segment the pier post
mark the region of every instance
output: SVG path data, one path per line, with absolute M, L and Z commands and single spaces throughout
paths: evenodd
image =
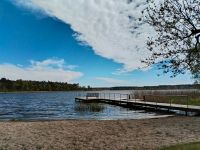
M 121 103 L 121 93 L 120 95 L 120 105 Z
M 144 94 L 143 99 L 146 105 L 146 96 Z
M 160 98 L 156 98 L 156 102 L 155 100 L 156 104 L 156 111 L 158 107 L 158 99 Z
M 170 107 L 168 108 L 168 112 L 170 112 L 172 105 L 171 107 L 172 103 L 172 99 L 170 97 L 170 101 L 169 104 L 170 102 Z
M 146 96 L 144 96 L 145 106 L 145 110 L 146 112 L 148 108 L 147 107 L 147 103 Z
M 187 97 L 187 107 L 186 112 L 186 116 L 188 116 L 188 111 L 189 105 L 188 107 L 189 103 L 189 97 L 187 95 L 186 99 Z

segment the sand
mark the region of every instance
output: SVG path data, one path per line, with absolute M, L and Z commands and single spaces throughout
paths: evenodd
M 64 121 L 28 122 L 0 122 L 0 149 L 13 149 L 17 150 L 26 149 L 40 149 L 49 150 L 53 149 L 60 150 L 64 149 L 71 150 L 88 150 L 103 149 L 107 150 L 142 149 L 140 150 L 149 149 L 157 149 L 178 143 L 185 143 L 189 142 L 200 141 L 200 117 L 169 117 L 167 118 L 152 119 L 136 120 L 128 120 L 106 121 L 88 121 L 68 120 Z

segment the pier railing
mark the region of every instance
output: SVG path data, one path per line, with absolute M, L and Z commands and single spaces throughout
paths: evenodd
M 105 99 L 118 100 L 120 100 L 125 99 L 123 100 L 127 99 L 125 100 L 129 99 L 129 96 L 128 98 L 129 94 L 113 93 L 100 93 L 100 98 Z
M 189 112 L 197 112 L 199 115 L 200 113 L 200 106 L 194 105 L 190 101 L 189 97 L 186 95 L 145 95 L 144 94 L 143 99 L 136 99 L 136 96 L 135 98 L 134 94 L 114 93 L 102 92 L 94 94 L 89 94 L 90 96 L 95 95 L 95 97 L 87 97 L 87 93 L 85 92 L 81 92 L 83 93 L 78 93 L 76 99 L 77 101 L 94 102 L 100 102 L 112 104 L 125 106 L 130 107 L 141 107 L 145 109 L 156 109 L 154 110 L 160 109 L 158 110 L 166 109 L 169 111 L 179 110 L 181 111 L 185 111 L 187 116 L 188 111 Z
M 99 99 L 105 99 L 120 100 L 127 100 L 131 98 L 130 95 L 131 94 L 116 93 L 99 92 L 88 92 L 88 93 L 86 92 L 80 92 L 76 93 L 75 97 L 79 97 L 86 98 L 89 93 L 91 94 L 91 95 L 95 94 L 94 95 L 98 94 L 98 100 Z M 97 97 L 97 96 L 93 96 L 96 97 Z
M 162 103 L 169 104 L 171 106 L 174 104 L 186 105 L 184 106 L 189 107 L 190 103 L 189 100 L 189 96 L 187 95 L 144 95 L 143 97 L 143 101 L 146 102 L 153 102 L 157 104 L 158 103 Z
M 96 96 L 94 96 L 94 98 L 99 99 L 115 100 L 132 101 L 140 101 L 156 103 L 164 103 L 170 105 L 170 106 L 174 104 L 179 104 L 184 105 L 188 107 L 191 105 L 189 96 L 187 95 L 143 95 L 143 98 L 141 99 L 136 98 L 134 94 L 115 93 L 101 92 L 80 92 L 76 93 L 75 97 L 79 97 L 86 98 L 88 93 L 90 93 L 90 95 L 97 95 L 98 93 L 98 97 Z

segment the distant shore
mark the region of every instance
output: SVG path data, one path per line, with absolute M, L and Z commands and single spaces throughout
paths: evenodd
M 6 93 L 4 94 L 9 93 L 7 94 L 12 93 L 42 93 L 55 92 L 85 92 L 83 91 L 10 91 L 8 92 L 0 92 L 0 94 L 2 94 Z
M 176 116 L 172 117 L 153 119 L 131 120 L 103 121 L 84 121 L 78 120 L 54 121 L 20 122 L 0 122 L 0 149 L 45 149 L 43 150 L 52 149 L 68 149 L 73 150 L 78 149 L 82 150 L 103 149 L 131 149 L 129 150 L 136 149 L 158 149 L 179 143 L 184 143 L 200 141 L 200 117 L 190 117 Z

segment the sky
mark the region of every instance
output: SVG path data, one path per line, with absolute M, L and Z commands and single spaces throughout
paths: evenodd
M 140 60 L 150 55 L 146 48 L 145 42 L 148 36 L 154 34 L 153 29 L 147 25 L 138 21 L 141 16 L 141 12 L 146 6 L 145 0 L 61 0 L 0 0 L 0 78 L 5 77 L 14 80 L 19 79 L 45 81 L 54 81 L 74 83 L 78 83 L 83 86 L 89 85 L 94 87 L 131 86 L 137 86 L 160 85 L 188 84 L 193 82 L 189 74 L 181 75 L 171 79 L 169 74 L 157 76 L 163 72 L 157 70 L 154 66 L 143 69 L 138 69 L 144 67 Z

